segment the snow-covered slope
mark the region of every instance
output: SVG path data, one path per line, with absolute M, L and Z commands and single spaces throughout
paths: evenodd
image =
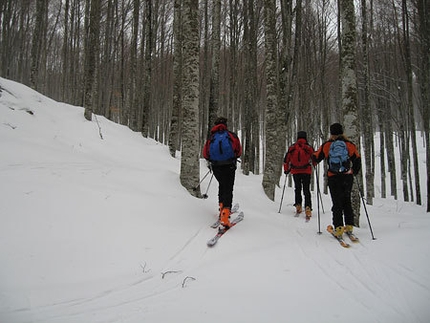
M 308 323 L 335 322 L 426 323 L 430 321 L 430 218 L 423 207 L 390 199 L 375 199 L 374 205 L 367 208 L 377 241 L 372 239 L 364 212 L 361 217 L 361 227 L 355 231 L 362 241 L 345 250 L 324 230 L 331 221 L 329 196 L 323 196 L 324 213 L 320 207 L 320 225 L 322 234 L 318 235 L 318 210 L 314 201 L 314 216 L 309 223 L 293 216 L 293 190 L 287 187 L 281 213 L 278 212 L 282 190 L 278 189 L 275 203 L 266 198 L 261 187 L 261 176 L 244 176 L 237 170 L 234 199 L 245 213 L 245 220 L 225 235 L 213 249 L 205 244 L 216 232 L 208 226 L 217 218 L 217 181 L 213 180 L 206 200 L 194 199 L 179 183 L 180 160 L 169 157 L 168 148 L 100 116 L 90 123 L 84 119 L 82 108 L 53 101 L 17 83 L 0 78 L 0 323 L 32 322 L 43 323 L 168 322 L 201 323 L 220 322 L 281 322 Z M 209 175 L 202 185 L 204 191 L 209 183 Z M 201 177 L 207 171 L 202 160 Z

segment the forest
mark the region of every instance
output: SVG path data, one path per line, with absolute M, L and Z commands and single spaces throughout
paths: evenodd
M 427 200 L 426 210 L 430 213 L 430 139 L 429 126 L 430 84 L 430 0 L 128 0 L 1 0 L 0 5 L 0 76 L 29 86 L 52 99 L 85 107 L 85 119 L 97 122 L 97 115 L 101 115 L 168 146 L 172 157 L 181 156 L 181 184 L 199 198 L 202 194 L 194 189 L 200 181 L 199 164 L 202 146 L 216 117 L 221 115 L 228 118 L 229 129 L 239 133 L 243 147 L 240 170 L 245 174 L 263 174 L 262 186 L 268 198 L 272 200 L 282 174 L 282 164 L 286 149 L 296 138 L 297 131 L 306 131 L 310 145 L 317 147 L 328 138 L 330 123 L 341 122 L 349 138 L 360 147 L 364 157 L 362 183 L 366 203 L 371 204 L 374 197 L 392 197 L 421 205 Z M 426 174 L 419 173 L 418 144 L 426 147 Z M 359 214 L 360 194 L 354 193 L 354 208 Z M 426 179 L 426 192 L 421 192 L 420 179 Z M 380 169 L 381 178 L 374 178 L 376 164 Z M 376 152 L 374 142 L 376 138 L 382 143 Z M 395 147 L 399 147 L 400 156 L 396 156 Z M 375 182 L 381 189 L 375 193 Z

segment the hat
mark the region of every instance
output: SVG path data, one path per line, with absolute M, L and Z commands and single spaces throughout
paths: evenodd
M 217 125 L 222 124 L 227 125 L 227 118 L 223 117 L 219 117 L 215 120 L 214 124 Z
M 307 133 L 304 131 L 300 131 L 298 133 L 297 131 L 297 136 L 298 140 L 300 138 L 306 139 L 307 137 Z
M 333 135 L 339 135 L 343 134 L 343 127 L 342 125 L 338 123 L 335 123 L 330 126 L 330 134 Z

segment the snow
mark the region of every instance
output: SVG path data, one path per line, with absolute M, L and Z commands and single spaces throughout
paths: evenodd
M 344 250 L 324 229 L 331 222 L 330 197 L 323 194 L 324 213 L 320 207 L 320 234 L 314 193 L 314 215 L 309 223 L 293 216 L 293 188 L 286 187 L 282 211 L 278 213 L 284 180 L 282 177 L 274 203 L 265 197 L 261 184 L 262 176 L 245 176 L 237 170 L 234 199 L 245 213 L 245 219 L 222 237 L 215 247 L 209 249 L 205 244 L 216 232 L 209 226 L 217 217 L 217 181 L 213 180 L 206 200 L 193 198 L 179 183 L 180 159 L 170 157 L 167 147 L 99 116 L 90 122 L 83 118 L 83 108 L 56 102 L 20 84 L 0 78 L 1 91 L 0 105 L 0 323 L 36 323 L 176 322 L 197 323 L 226 322 L 362 323 L 425 323 L 430 322 L 430 217 L 424 206 L 376 197 L 373 205 L 367 208 L 376 240 L 372 240 L 366 216 L 362 206 L 361 227 L 355 230 L 361 241 Z M 425 150 L 420 142 L 422 173 L 424 178 Z M 204 193 L 209 182 L 209 175 L 201 185 Z M 208 171 L 201 160 L 201 178 Z

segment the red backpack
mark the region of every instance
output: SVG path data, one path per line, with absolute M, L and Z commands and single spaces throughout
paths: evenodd
M 309 166 L 311 164 L 312 152 L 309 145 L 305 143 L 296 143 L 289 149 L 291 168 L 305 168 Z

